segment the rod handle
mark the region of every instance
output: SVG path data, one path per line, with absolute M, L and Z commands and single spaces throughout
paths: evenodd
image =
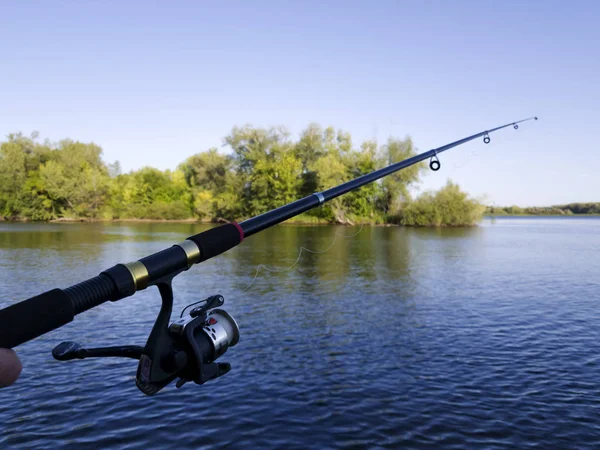
M 62 326 L 72 321 L 74 317 L 74 309 L 70 298 L 62 289 L 54 289 L 0 310 L 0 348 L 12 348 Z
M 193 241 L 200 249 L 201 255 L 198 262 L 201 262 L 223 253 L 241 243 L 244 238 L 244 231 L 240 225 L 234 222 L 233 222 L 214 228 L 213 228 L 187 238 L 187 240 Z

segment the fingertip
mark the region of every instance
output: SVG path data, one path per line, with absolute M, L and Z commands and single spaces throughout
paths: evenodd
M 13 350 L 0 348 L 0 386 L 8 386 L 14 383 L 18 378 L 22 370 L 22 365 L 19 358 Z

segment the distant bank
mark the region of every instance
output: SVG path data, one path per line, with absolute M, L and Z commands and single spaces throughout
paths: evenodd
M 564 205 L 559 205 L 543 207 L 525 207 L 511 206 L 505 207 L 487 206 L 485 212 L 485 216 L 557 216 L 580 215 L 600 215 L 600 201 L 593 203 L 572 203 Z

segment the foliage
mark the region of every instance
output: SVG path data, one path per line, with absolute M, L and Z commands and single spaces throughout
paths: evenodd
M 93 143 L 87 144 L 64 140 L 55 145 L 47 143 L 40 144 L 35 141 L 37 136 L 35 132 L 31 137 L 26 137 L 21 134 L 10 134 L 8 140 L 0 145 L 0 209 L 5 217 L 24 217 L 35 220 L 46 220 L 60 216 L 87 217 L 97 217 L 108 190 L 109 177 L 106 164 L 100 159 L 101 149 Z
M 166 219 L 185 219 L 191 217 L 191 211 L 192 195 L 186 183 L 184 173 L 178 170 L 173 172 L 168 170 L 164 172 L 150 167 L 145 167 L 137 171 L 120 175 L 112 179 L 111 200 L 108 205 L 112 218 Z
M 102 149 L 94 144 L 68 140 L 40 143 L 35 133 L 28 137 L 21 134 L 11 134 L 0 145 L 0 216 L 11 219 L 48 220 L 64 218 L 113 219 L 174 219 L 231 220 L 254 216 L 316 192 L 324 190 L 382 167 L 416 155 L 412 140 L 391 138 L 381 147 L 374 141 L 367 141 L 356 147 L 349 133 L 329 127 L 325 128 L 313 123 L 295 141 L 283 127 L 259 128 L 250 126 L 234 127 L 223 141 L 229 148 L 227 154 L 214 148 L 191 156 L 173 171 L 146 167 L 123 174 L 118 162 L 108 164 L 102 160 Z M 335 199 L 303 215 L 302 220 L 347 223 L 361 222 L 380 223 L 399 219 L 416 224 L 422 221 L 416 217 L 428 202 L 425 196 L 413 205 L 410 200 L 409 187 L 418 182 L 423 166 L 418 164 Z M 471 208 L 470 200 L 448 187 L 435 199 L 452 203 L 452 207 Z M 462 221 L 450 213 L 427 219 L 424 223 L 457 225 Z
M 424 163 L 418 163 L 386 177 L 382 180 L 382 185 L 384 193 L 384 202 L 381 206 L 385 211 L 391 215 L 397 215 L 403 205 L 411 200 L 408 187 L 418 181 L 421 173 L 425 168 Z M 403 140 L 396 139 L 390 137 L 387 144 L 383 148 L 384 165 L 389 165 L 407 159 L 416 155 L 412 140 L 408 137 Z
M 526 207 L 522 208 L 517 206 L 502 207 L 488 206 L 486 209 L 485 214 L 490 215 L 512 216 L 519 215 L 563 215 L 584 214 L 582 215 L 600 214 L 600 203 L 595 203 L 573 203 L 565 205 L 560 205 L 544 207 Z
M 414 201 L 407 204 L 402 210 L 400 214 L 400 221 L 403 225 L 424 227 L 439 226 L 469 226 L 474 225 L 482 219 L 486 207 L 476 200 L 469 198 L 467 194 L 461 191 L 458 185 L 448 181 L 445 187 L 434 193 L 430 192 L 426 192 L 422 194 Z

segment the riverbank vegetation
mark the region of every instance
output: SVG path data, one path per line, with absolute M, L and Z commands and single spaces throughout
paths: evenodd
M 445 187 L 436 192 L 426 192 L 422 194 L 414 201 L 407 203 L 403 209 L 399 212 L 398 219 L 401 224 L 409 226 L 429 227 L 434 226 L 462 226 L 474 224 L 480 221 L 485 210 L 485 206 L 481 204 L 478 200 L 471 198 L 465 193 L 461 191 L 458 185 L 448 181 Z
M 600 203 L 593 203 L 573 203 L 569 204 L 544 207 L 521 207 L 517 206 L 501 207 L 497 207 L 487 206 L 485 213 L 486 215 L 497 216 L 510 216 L 533 215 L 551 216 L 562 215 L 600 215 Z
M 310 124 L 295 141 L 284 128 L 234 127 L 224 141 L 229 150 L 226 154 L 214 148 L 191 156 L 174 170 L 160 170 L 148 167 L 122 174 L 118 161 L 111 164 L 102 161 L 102 149 L 94 143 L 83 143 L 67 139 L 54 143 L 48 141 L 40 142 L 37 135 L 10 134 L 0 145 L 0 215 L 8 220 L 108 220 L 131 219 L 222 221 L 254 216 L 314 192 L 321 191 L 389 164 L 414 156 L 416 152 L 411 139 L 390 138 L 383 146 L 369 140 L 356 147 L 349 133 Z M 303 220 L 349 224 L 358 222 L 379 223 L 397 223 L 414 226 L 471 225 L 482 219 L 483 207 L 451 183 L 437 193 L 426 193 L 413 201 L 409 193 L 410 186 L 418 182 L 425 165 L 421 163 L 331 201 L 302 216 Z

